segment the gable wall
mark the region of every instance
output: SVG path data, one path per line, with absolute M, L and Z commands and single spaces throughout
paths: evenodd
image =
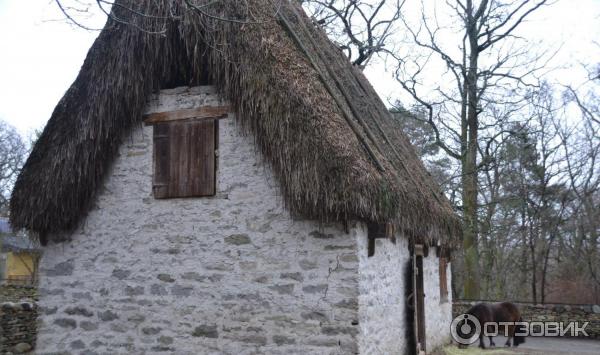
M 138 127 L 127 137 L 90 213 L 83 224 L 69 236 L 71 241 L 46 247 L 40 267 L 40 326 L 37 348 L 40 353 L 52 352 L 130 354 L 163 352 L 182 354 L 224 353 L 235 354 L 266 353 L 280 354 L 299 353 L 305 354 L 352 353 L 356 351 L 358 304 L 357 240 L 366 239 L 364 229 L 356 224 L 347 235 L 339 225 L 321 225 L 312 221 L 293 221 L 283 207 L 276 180 L 260 159 L 250 138 L 241 136 L 232 118 L 220 120 L 220 132 L 217 192 L 216 197 L 156 200 L 152 196 L 152 127 Z M 164 90 L 160 99 L 150 106 L 155 110 L 188 108 L 199 103 L 216 105 L 218 100 L 211 88 Z

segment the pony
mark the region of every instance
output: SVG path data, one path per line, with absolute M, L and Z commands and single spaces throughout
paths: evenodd
M 505 344 L 506 348 L 511 346 L 511 337 L 513 340 L 512 344 L 515 348 L 520 344 L 525 342 L 525 337 L 519 335 L 515 336 L 515 332 L 522 333 L 525 329 L 523 324 L 511 325 L 500 325 L 499 322 L 523 322 L 521 314 L 516 305 L 509 302 L 501 302 L 492 304 L 486 303 L 478 303 L 471 308 L 465 313 L 475 317 L 481 325 L 481 332 L 479 338 L 479 347 L 483 349 L 485 348 L 484 341 L 484 329 L 485 323 L 493 322 L 497 324 L 499 333 L 502 334 L 506 332 L 506 327 L 508 327 L 508 338 Z M 490 347 L 496 346 L 491 335 L 489 336 Z

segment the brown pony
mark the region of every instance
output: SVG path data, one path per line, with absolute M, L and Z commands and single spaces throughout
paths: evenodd
M 504 322 L 522 322 L 522 318 L 519 309 L 512 303 L 506 302 L 505 302 L 491 304 L 485 303 L 478 303 L 465 313 L 472 315 L 477 318 L 481 325 L 481 333 L 479 337 L 479 347 L 485 348 L 483 339 L 484 335 L 484 324 L 490 322 L 494 322 L 498 324 L 498 332 L 504 335 L 506 326 L 501 326 L 497 323 Z M 508 339 L 504 346 L 511 347 L 511 338 L 513 338 L 513 346 L 517 346 L 520 344 L 525 342 L 525 336 L 515 336 L 515 331 L 522 332 L 524 325 L 508 325 Z M 492 335 L 489 338 L 490 346 L 495 346 Z

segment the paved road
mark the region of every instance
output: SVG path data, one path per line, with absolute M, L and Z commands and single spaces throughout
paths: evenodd
M 558 337 L 550 337 L 546 338 L 538 337 L 528 337 L 525 343 L 516 348 L 511 348 L 512 352 L 524 354 L 571 354 L 592 355 L 596 355 L 600 354 L 600 341 L 596 340 L 583 339 Z M 497 345 L 504 344 L 505 340 L 503 338 L 500 343 L 500 340 L 498 336 L 498 341 L 494 340 Z
M 474 355 L 478 354 L 493 355 L 512 355 L 516 354 L 525 355 L 565 355 L 569 354 L 578 355 L 596 355 L 600 354 L 600 340 L 577 339 L 556 337 L 554 338 L 528 337 L 525 343 L 516 347 L 507 348 L 503 346 L 506 340 L 504 337 L 495 337 L 494 340 L 496 347 L 483 350 L 476 347 L 477 343 L 472 345 L 466 349 L 459 349 L 454 345 L 445 349 L 446 355 Z M 486 338 L 485 345 L 489 344 Z

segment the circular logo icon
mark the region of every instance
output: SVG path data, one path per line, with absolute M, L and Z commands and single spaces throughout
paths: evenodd
M 475 316 L 468 314 L 462 314 L 453 319 L 451 326 L 451 334 L 453 339 L 460 344 L 465 345 L 469 345 L 474 343 L 479 337 L 481 333 L 481 324 Z

